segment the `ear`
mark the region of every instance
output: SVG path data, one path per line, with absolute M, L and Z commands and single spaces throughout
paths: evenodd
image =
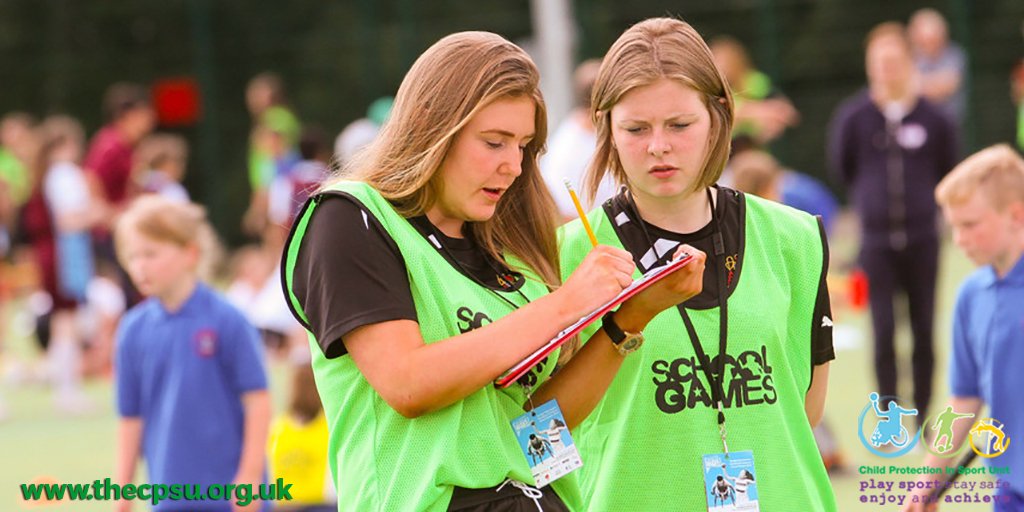
M 1014 201 L 1007 206 L 1007 211 L 1012 221 L 1019 226 L 1024 227 L 1024 202 L 1020 201 Z

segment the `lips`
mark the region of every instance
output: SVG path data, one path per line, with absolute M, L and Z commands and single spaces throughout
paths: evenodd
M 501 197 L 506 190 L 505 188 L 492 188 L 486 187 L 481 190 L 490 200 L 497 201 Z
M 668 178 L 675 174 L 678 168 L 668 165 L 657 165 L 650 168 L 649 174 L 656 178 L 663 179 Z

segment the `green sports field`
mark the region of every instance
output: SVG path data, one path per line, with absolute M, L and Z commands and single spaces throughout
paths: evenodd
M 88 512 L 110 510 L 110 504 L 99 502 L 67 502 L 43 505 L 22 502 L 18 485 L 42 478 L 71 483 L 86 483 L 112 476 L 115 427 L 112 389 L 109 381 L 94 381 L 89 384 L 88 391 L 98 405 L 96 411 L 82 417 L 70 418 L 60 416 L 51 408 L 49 391 L 38 385 L 22 385 L 15 387 L 5 381 L 0 388 L 11 415 L 0 426 L 0 511 L 39 510 Z M 870 329 L 866 311 L 852 311 L 837 300 L 836 317 L 837 359 L 832 366 L 826 417 L 840 444 L 846 470 L 832 477 L 841 511 L 898 511 L 897 505 L 860 504 L 860 496 L 879 496 L 878 490 L 860 491 L 861 482 L 873 477 L 889 481 L 910 480 L 915 477 L 896 477 L 889 475 L 860 475 L 858 469 L 861 465 L 916 466 L 923 457 L 924 450 L 918 449 L 903 457 L 887 459 L 870 454 L 857 438 L 857 417 L 867 402 L 874 380 L 870 358 Z M 947 244 L 943 253 L 937 321 L 939 358 L 933 405 L 937 406 L 945 400 L 947 389 L 945 378 L 949 338 L 949 315 L 958 282 L 971 270 L 970 264 L 954 249 Z M 2 356 L 5 364 L 14 360 L 25 361 L 37 356 L 28 338 L 8 338 Z M 275 363 L 272 367 L 272 382 L 276 405 L 279 411 L 286 392 L 285 366 Z M 991 506 L 951 504 L 939 510 L 972 511 L 991 510 Z M 905 329 L 898 334 L 903 360 L 909 362 L 909 333 Z M 834 244 L 837 254 L 850 251 L 837 239 Z M 966 480 L 981 481 L 982 477 L 972 476 Z M 908 366 L 900 375 L 910 375 Z M 140 503 L 135 510 L 146 510 Z

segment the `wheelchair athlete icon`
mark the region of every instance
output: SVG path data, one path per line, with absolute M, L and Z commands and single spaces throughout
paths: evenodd
M 871 444 L 876 447 L 880 447 L 888 443 L 898 449 L 906 446 L 912 439 L 910 432 L 902 423 L 903 416 L 915 416 L 919 413 L 917 409 L 905 409 L 899 406 L 895 400 L 889 400 L 887 411 L 882 411 L 878 403 L 879 399 L 878 394 L 873 392 L 868 396 L 876 413 L 881 419 L 876 426 L 871 436 Z

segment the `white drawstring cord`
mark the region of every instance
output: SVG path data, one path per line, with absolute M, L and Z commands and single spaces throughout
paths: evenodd
M 544 494 L 538 489 L 527 484 L 507 477 L 504 482 L 496 489 L 496 492 L 500 492 L 503 487 L 507 484 L 509 484 L 523 492 L 525 496 L 533 500 L 539 512 L 544 512 L 540 504 L 539 500 Z

